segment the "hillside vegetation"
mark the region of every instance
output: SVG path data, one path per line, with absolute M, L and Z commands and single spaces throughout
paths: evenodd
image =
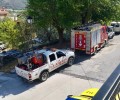
M 11 9 L 24 9 L 26 5 L 26 1 L 28 0 L 0 0 L 0 7 L 5 7 Z

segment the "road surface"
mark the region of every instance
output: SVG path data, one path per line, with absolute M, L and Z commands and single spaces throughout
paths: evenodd
M 81 54 L 78 52 L 76 54 L 75 64 L 74 65 L 70 67 L 64 66 L 59 69 L 58 69 L 52 73 L 51 72 L 50 78 L 46 81 L 41 83 L 41 82 L 37 80 L 32 83 L 28 83 L 28 82 L 23 80 L 18 76 L 14 73 L 10 73 L 6 74 L 4 73 L 0 73 L 0 100 L 66 100 L 64 99 L 68 96 L 66 95 L 78 95 L 83 91 L 86 89 L 94 87 L 95 88 L 100 88 L 105 81 L 117 66 L 120 62 L 120 35 L 118 35 L 109 41 L 109 42 L 106 47 L 102 48 L 96 55 L 92 56 L 85 55 Z

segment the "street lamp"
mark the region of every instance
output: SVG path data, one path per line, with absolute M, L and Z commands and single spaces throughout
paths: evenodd
M 30 24 L 32 24 L 32 17 L 30 16 L 27 17 L 27 22 Z
M 28 16 L 27 19 L 28 24 L 30 24 L 30 30 L 31 42 L 32 40 L 32 31 L 31 33 L 32 26 L 31 26 L 33 22 L 33 20 L 31 16 Z M 33 45 L 32 43 L 32 47 L 33 49 Z

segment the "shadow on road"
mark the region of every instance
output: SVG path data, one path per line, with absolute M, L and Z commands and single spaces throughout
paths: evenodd
M 16 75 L 18 74 L 14 73 L 6 73 L 8 74 L 5 73 L 1 75 L 0 76 L 0 99 L 1 97 L 4 98 L 9 95 L 17 95 L 26 91 L 30 89 L 34 89 L 37 85 L 44 83 L 44 82 L 39 81 L 41 80 L 34 80 L 33 82 L 29 82 L 26 80 Z M 54 76 L 57 72 L 58 71 L 53 71 L 50 75 L 50 77 Z
M 18 76 L 17 77 L 16 73 L 12 74 L 14 73 L 11 74 L 11 73 L 7 74 L 4 74 L 0 75 L 0 97 L 4 98 L 6 96 L 11 95 L 9 94 L 16 95 L 26 91 L 27 90 L 28 90 L 41 83 L 39 80 L 35 80 L 34 82 L 30 83 L 28 81 L 24 80 Z
M 93 56 L 95 55 L 89 55 L 85 54 L 85 52 L 76 51 L 75 53 L 76 59 L 75 60 L 75 64 L 77 64 L 84 61 L 89 59 Z

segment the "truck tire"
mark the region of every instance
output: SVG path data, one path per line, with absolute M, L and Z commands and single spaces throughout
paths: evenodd
M 40 76 L 39 78 L 41 82 L 42 81 L 43 82 L 47 80 L 49 76 L 49 72 L 46 70 L 47 71 L 43 71 Z
M 68 61 L 67 65 L 72 66 L 74 62 L 74 57 L 70 57 L 68 60 Z

